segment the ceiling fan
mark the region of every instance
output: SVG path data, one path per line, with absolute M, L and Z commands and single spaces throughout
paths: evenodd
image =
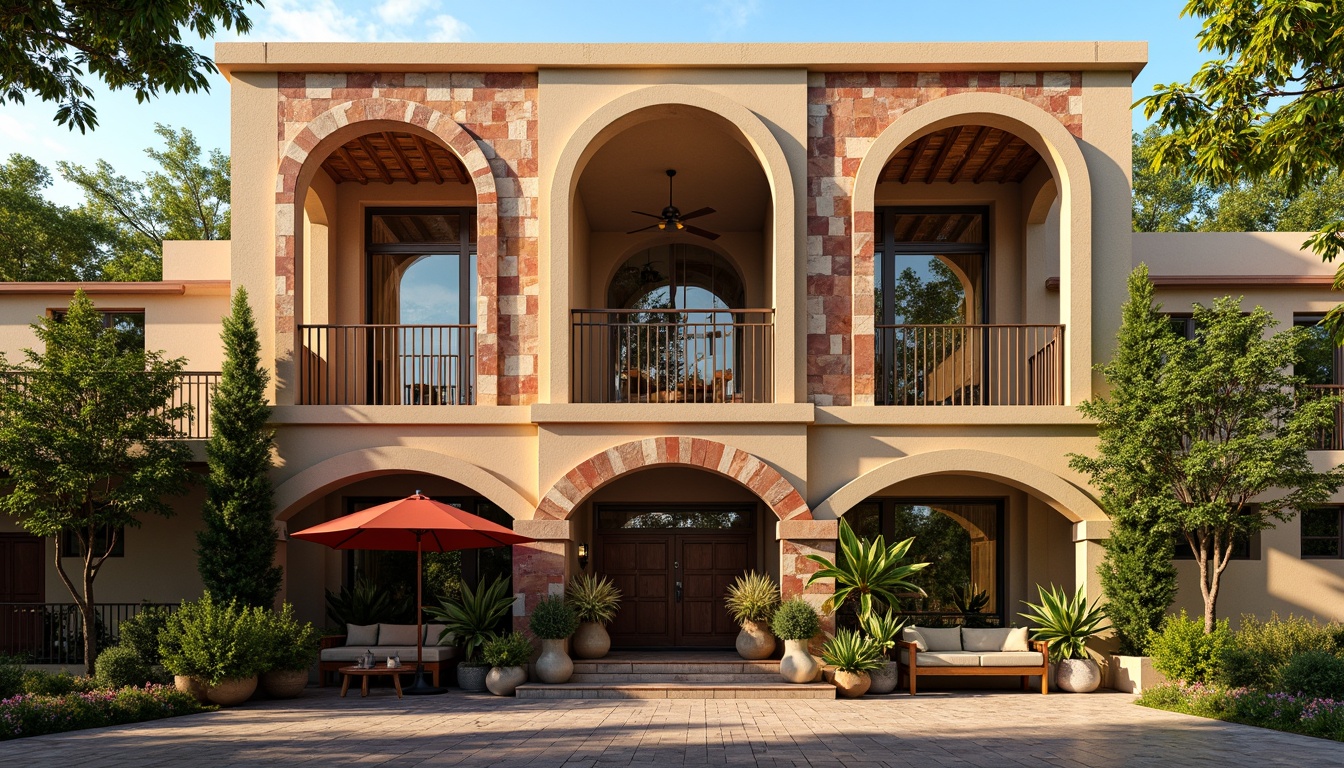
M 656 228 L 660 230 L 684 230 L 692 234 L 711 240 L 716 240 L 721 236 L 717 233 L 683 223 L 688 220 L 717 212 L 714 208 L 705 207 L 683 215 L 672 203 L 672 190 L 673 178 L 676 174 L 675 169 L 669 169 L 665 172 L 669 179 L 669 203 L 660 214 L 655 214 L 637 211 L 631 213 L 658 219 L 658 223 L 628 232 L 626 234 L 633 234 Z

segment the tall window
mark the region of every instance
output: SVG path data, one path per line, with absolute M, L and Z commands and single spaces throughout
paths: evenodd
M 1308 335 L 1307 341 L 1301 349 L 1301 358 L 1293 373 L 1304 378 L 1307 385 L 1336 385 L 1344 383 L 1341 375 L 1344 371 L 1344 350 L 1333 342 L 1328 331 L 1321 323 L 1324 315 L 1314 314 L 1298 314 L 1294 316 L 1294 326 L 1305 328 Z
M 1328 558 L 1333 559 L 1344 558 L 1344 506 L 1330 505 L 1302 511 L 1300 518 L 1301 532 L 1301 557 L 1306 558 Z

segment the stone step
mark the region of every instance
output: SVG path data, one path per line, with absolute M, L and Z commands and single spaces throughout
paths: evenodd
M 530 683 L 519 686 L 515 695 L 520 699 L 662 699 L 666 698 L 687 699 L 834 699 L 836 688 L 828 683 L 794 684 L 782 683 L 717 683 L 697 682 L 675 683 L 593 683 L 569 682 L 553 685 Z
M 600 672 L 575 672 L 569 680 L 575 683 L 749 683 L 776 682 L 781 681 L 778 669 L 767 672 L 737 673 L 651 673 L 642 671 L 630 673 Z
M 740 674 L 777 675 L 779 670 L 779 660 L 748 661 L 737 658 L 721 660 L 692 661 L 608 659 L 590 660 L 574 660 L 574 672 L 586 674 L 633 674 L 650 675 L 673 674 Z

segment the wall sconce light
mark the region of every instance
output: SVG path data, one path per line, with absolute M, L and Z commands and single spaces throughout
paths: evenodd
M 577 557 L 578 563 L 581 569 L 586 569 L 588 564 L 589 556 L 588 544 L 580 542 L 577 546 Z

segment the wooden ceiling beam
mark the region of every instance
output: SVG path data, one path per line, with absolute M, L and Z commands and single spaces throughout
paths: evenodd
M 391 152 L 393 156 L 402 167 L 407 177 L 407 180 L 412 184 L 418 184 L 419 180 L 412 165 L 400 146 L 395 136 L 389 132 L 382 132 L 381 135 L 388 144 Z
M 330 158 L 329 158 L 323 162 L 321 167 L 333 181 L 334 183 L 338 184 L 342 183 L 346 180 L 330 163 Z
M 945 136 L 944 142 L 933 162 L 928 174 L 924 180 L 925 184 L 932 184 L 940 171 L 954 145 L 960 138 L 962 131 L 962 126 L 955 126 L 943 132 Z
M 953 231 L 950 235 L 950 242 L 960 242 L 960 238 L 977 218 L 979 214 L 961 214 L 961 222 Z
M 961 179 L 962 174 L 968 167 L 973 158 L 979 151 L 989 133 L 990 129 L 986 126 L 980 126 L 972 140 L 970 147 L 954 169 L 949 183 L 958 183 Z
M 999 140 L 981 168 L 977 171 L 972 180 L 976 184 L 980 184 L 992 170 L 995 164 L 1010 144 L 1014 137 L 1010 134 L 1006 132 L 1000 131 Z
M 340 145 L 336 151 L 346 165 L 354 178 L 361 184 L 368 184 L 369 180 L 352 156 L 345 145 Z
M 374 149 L 365 136 L 358 136 L 356 141 L 369 158 L 374 170 L 377 171 L 384 183 L 390 184 L 394 181 L 389 170 L 382 162 Z
M 410 134 L 413 142 L 420 153 L 423 157 L 429 174 L 435 184 L 444 184 L 444 178 L 433 157 L 425 141 L 418 134 Z
M 909 162 L 901 175 L 900 182 L 904 184 L 909 182 L 916 166 L 925 149 L 934 134 L 930 133 L 925 135 L 918 140 L 915 145 Z
M 1001 183 L 1020 181 L 1019 174 L 1026 175 L 1039 159 L 1039 154 L 1029 145 L 1024 143 L 1023 147 L 1005 166 L 1004 173 Z

